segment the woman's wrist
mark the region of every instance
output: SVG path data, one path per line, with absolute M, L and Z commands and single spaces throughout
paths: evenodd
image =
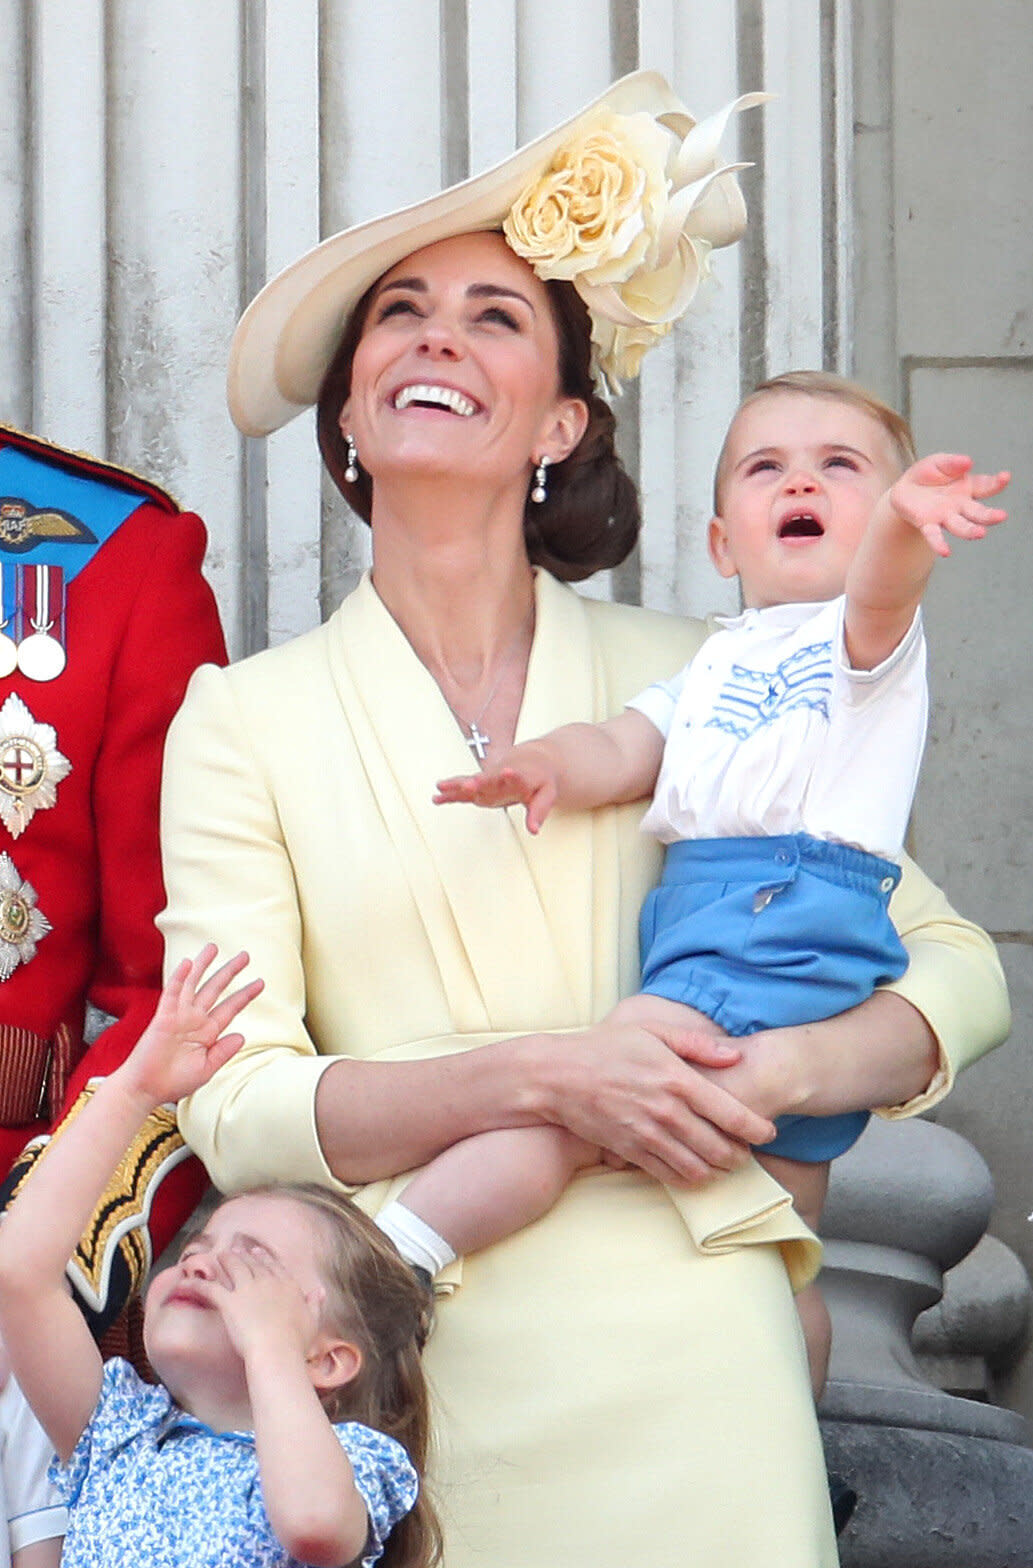
M 843 1014 L 813 1023 L 769 1030 L 736 1042 L 741 1046 L 757 1094 L 749 1096 L 750 1104 L 770 1115 L 799 1114 L 823 1116 L 904 1103 L 925 1092 L 940 1066 L 937 1038 L 923 1015 L 904 998 L 890 991 L 877 991 L 865 1002 Z
M 561 1088 L 562 1075 L 558 1070 L 561 1060 L 556 1048 L 556 1037 L 545 1032 L 516 1037 L 504 1043 L 508 1068 L 511 1075 L 511 1093 L 507 1097 L 511 1106 L 511 1118 L 508 1125 L 564 1124 L 560 1112 L 564 1097 Z

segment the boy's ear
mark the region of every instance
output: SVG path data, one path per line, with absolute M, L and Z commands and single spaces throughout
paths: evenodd
M 329 1337 L 319 1339 L 309 1354 L 306 1363 L 313 1386 L 319 1393 L 345 1385 L 355 1379 L 362 1367 L 362 1353 L 354 1343 Z
M 721 576 L 731 578 L 737 575 L 737 567 L 731 553 L 727 532 L 723 519 L 718 514 L 711 518 L 708 528 L 708 549 L 712 562 Z

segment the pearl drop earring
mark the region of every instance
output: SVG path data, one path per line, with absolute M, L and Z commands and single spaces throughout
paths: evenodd
M 357 483 L 359 476 L 357 449 L 352 434 L 348 433 L 345 438 L 346 442 L 346 453 L 347 465 L 344 472 L 345 481 L 351 484 Z
M 547 468 L 551 460 L 548 456 L 543 455 L 536 468 L 534 478 L 534 485 L 530 493 L 530 500 L 538 505 L 545 502 L 547 498 L 546 482 L 547 478 Z

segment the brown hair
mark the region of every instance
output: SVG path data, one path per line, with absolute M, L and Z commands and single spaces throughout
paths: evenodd
M 559 343 L 558 381 L 562 396 L 581 399 L 588 407 L 588 425 L 576 449 L 564 460 L 549 468 L 546 502 L 525 502 L 524 533 L 529 560 L 565 581 L 578 581 L 624 560 L 637 541 L 641 520 L 637 491 L 615 451 L 615 415 L 595 390 L 591 358 L 590 320 L 587 309 L 570 282 L 552 280 L 545 284 Z M 322 384 L 317 405 L 317 433 L 322 458 L 333 480 L 354 511 L 368 524 L 372 507 L 372 479 L 360 466 L 357 481 L 346 481 L 346 443 L 339 427 L 340 412 L 350 393 L 352 363 L 379 279 L 355 306 Z
M 715 514 L 720 515 L 720 491 L 725 475 L 724 468 L 729 438 L 737 418 L 747 407 L 767 394 L 782 392 L 796 392 L 815 397 L 824 397 L 856 408 L 867 414 L 883 427 L 890 438 L 901 471 L 910 466 L 917 456 L 913 433 L 907 420 L 889 405 L 859 384 L 832 372 L 809 370 L 797 370 L 783 373 L 758 384 L 739 406 L 726 434 L 715 469 L 713 504 Z
M 323 1315 L 334 1330 L 347 1335 L 361 1351 L 361 1369 L 353 1380 L 320 1396 L 330 1421 L 356 1420 L 393 1438 L 405 1449 L 421 1482 L 415 1506 L 393 1527 L 380 1560 L 384 1568 L 429 1568 L 441 1558 L 440 1527 L 423 1485 L 431 1436 L 429 1398 L 420 1356 L 429 1329 L 430 1305 L 425 1289 L 377 1225 L 351 1201 L 315 1183 L 265 1185 L 223 1198 L 221 1205 L 243 1195 L 283 1197 L 305 1206 L 318 1216 L 328 1244 L 323 1262 L 330 1291 Z

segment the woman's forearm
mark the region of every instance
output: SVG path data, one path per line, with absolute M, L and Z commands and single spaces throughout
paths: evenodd
M 340 1060 L 324 1071 L 316 1091 L 316 1124 L 324 1157 L 337 1179 L 352 1185 L 393 1175 L 426 1162 L 440 1151 L 478 1132 L 541 1123 L 564 1126 L 587 1142 L 668 1182 L 696 1185 L 745 1161 L 749 1144 L 767 1141 L 774 1133 L 768 1121 L 726 1089 L 719 1072 L 701 1073 L 698 1064 L 716 1069 L 737 1047 L 698 1030 L 607 1023 L 567 1034 L 529 1035 L 434 1059 L 380 1063 Z
M 843 1014 L 808 1025 L 766 1031 L 735 1043 L 743 1050 L 743 1067 L 729 1069 L 730 1085 L 750 1103 L 772 1116 L 791 1113 L 821 1116 L 904 1103 L 923 1093 L 934 1079 L 940 1063 L 937 1039 L 922 1014 L 900 995 L 878 990 L 865 1002 Z
M 542 1119 L 534 1111 L 535 1091 L 526 1067 L 525 1041 L 514 1039 L 452 1054 L 407 1061 L 371 1062 L 341 1057 L 322 1074 L 315 1094 L 316 1129 L 325 1159 L 338 1180 L 354 1186 L 391 1176 L 423 1164 L 442 1150 L 478 1132 L 531 1124 Z

